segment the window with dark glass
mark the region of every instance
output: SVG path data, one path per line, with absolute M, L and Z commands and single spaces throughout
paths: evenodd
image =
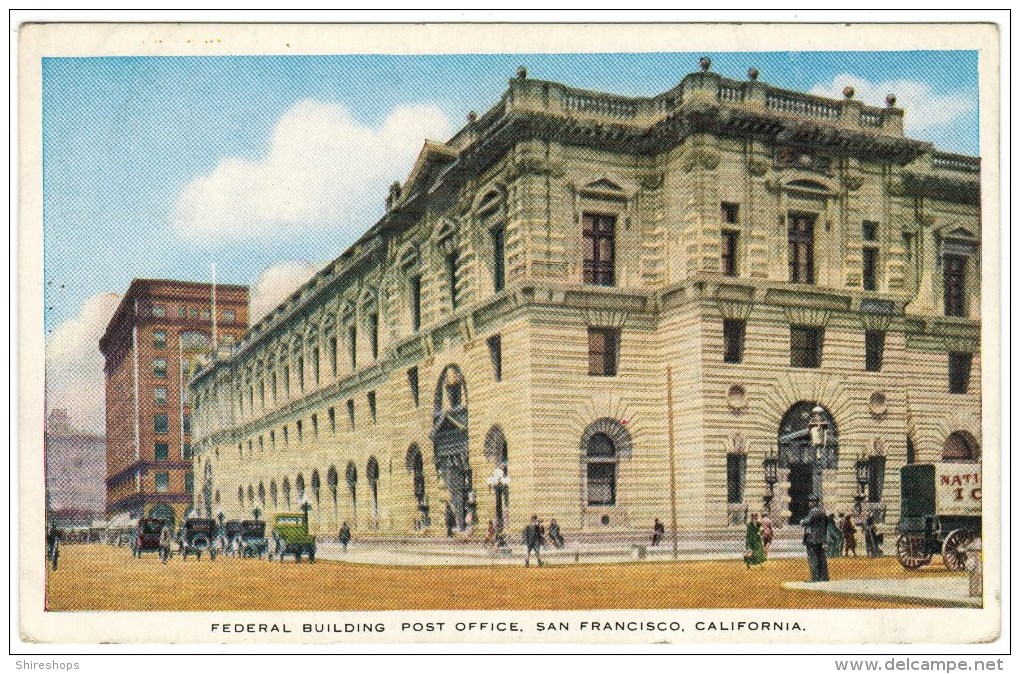
M 615 234 L 616 218 L 608 215 L 584 214 L 582 220 L 583 248 L 584 252 L 583 271 L 584 283 L 596 285 L 611 286 L 615 285 Z
M 157 433 L 164 434 L 169 432 L 169 419 L 167 414 L 158 414 L 154 416 L 154 432 Z
M 335 336 L 329 338 L 329 354 L 330 368 L 331 372 L 334 377 L 337 375 L 337 339 Z
M 738 247 L 739 232 L 731 230 L 723 230 L 721 234 L 721 270 L 724 275 L 729 276 L 738 276 L 738 271 L 737 247 Z
M 154 390 L 154 403 L 159 406 L 166 406 L 168 403 L 168 389 L 165 387 L 156 387 Z
M 167 376 L 167 358 L 155 358 L 153 361 L 153 377 L 166 378 Z
M 357 330 L 356 326 L 352 325 L 348 329 L 348 341 L 349 357 L 352 370 L 357 368 Z
M 203 307 L 201 310 L 201 318 L 204 320 L 211 320 L 211 311 L 209 307 Z
M 346 403 L 347 410 L 349 421 L 349 426 L 351 430 L 355 430 L 355 407 L 353 399 L 349 399 Z
M 270 375 L 270 379 L 271 385 L 270 384 L 272 399 L 274 403 L 277 401 L 278 393 L 278 385 L 277 376 L 274 370 Z
M 886 460 L 887 457 L 879 455 L 868 456 L 869 472 L 869 480 L 867 486 L 867 498 L 868 502 L 875 503 L 881 502 L 883 497 Z
M 821 364 L 824 335 L 824 328 L 798 326 L 791 326 L 790 331 L 791 353 L 790 351 L 791 367 L 818 368 Z
M 336 433 L 336 412 L 334 407 L 330 407 L 328 410 L 328 419 L 331 433 Z
M 419 406 L 419 375 L 417 367 L 411 367 L 407 372 L 408 383 L 413 403 L 416 408 Z
M 743 453 L 729 453 L 727 456 L 727 502 L 731 504 L 738 504 L 744 502 L 744 494 L 746 482 L 746 477 L 747 455 Z
M 616 497 L 616 481 L 618 457 L 615 446 L 611 439 L 603 433 L 595 433 L 588 442 L 586 449 L 587 505 L 598 506 L 610 506 L 615 505 Z
M 169 444 L 165 442 L 156 442 L 154 445 L 154 460 L 159 461 L 164 461 L 169 459 Z
M 300 419 L 296 423 L 297 440 L 300 444 L 303 440 L 303 423 Z
M 906 464 L 912 464 L 916 462 L 916 450 L 912 439 L 908 434 L 906 437 Z
M 377 401 L 376 392 L 372 391 L 367 393 L 367 401 L 371 419 L 372 423 L 375 423 L 377 419 Z
M 290 395 L 290 374 L 289 365 L 285 365 L 283 371 L 283 376 L 284 392 L 285 398 L 289 399 Z
M 289 445 L 289 428 L 285 425 L 282 430 L 283 430 L 283 443 L 285 447 Z
M 368 318 L 371 352 L 373 360 L 378 359 L 379 351 L 379 315 L 376 313 L 372 313 Z
M 312 357 L 312 373 L 314 384 L 317 388 L 320 382 L 320 355 L 318 346 L 316 344 L 312 349 L 311 353 Z
M 498 293 L 504 289 L 505 283 L 505 236 L 506 232 L 504 227 L 497 227 L 489 231 L 491 232 L 493 247 L 493 277 L 494 291 Z
M 868 330 L 865 332 L 866 362 L 866 371 L 880 371 L 882 367 L 885 337 L 886 335 L 885 331 L 877 330 Z
M 723 361 L 729 363 L 741 363 L 743 357 L 746 322 L 742 320 L 726 319 L 723 323 Z
M 304 361 L 303 357 L 299 357 L 297 361 L 297 371 L 298 377 L 299 391 L 303 391 L 305 386 L 305 380 Z
M 949 393 L 962 394 L 967 393 L 969 384 L 972 360 L 972 354 L 968 353 L 958 353 L 954 352 L 949 354 Z
M 878 242 L 878 223 L 871 221 L 864 221 L 862 224 L 862 240 L 866 242 Z
M 183 319 L 187 317 L 187 308 L 183 306 L 182 306 L 178 308 L 178 318 L 179 318 Z
M 311 417 L 313 432 L 313 437 L 317 438 L 319 433 L 318 428 L 318 418 L 316 414 L 313 414 Z
M 233 324 L 236 320 L 236 313 L 234 310 L 224 309 L 221 314 L 221 319 L 222 323 L 227 324 Z
M 495 380 L 498 382 L 502 380 L 502 365 L 501 342 L 501 336 L 497 334 L 490 337 L 487 341 L 490 357 L 492 363 Z
M 964 317 L 966 313 L 965 300 L 965 277 L 966 257 L 954 255 L 947 255 L 943 257 L 944 275 L 944 313 L 948 316 Z
M 194 474 L 190 471 L 184 474 L 184 487 L 186 493 L 194 493 Z
M 445 262 L 446 266 L 447 284 L 449 289 L 451 308 L 455 312 L 458 306 L 457 297 L 457 251 L 455 250 L 447 256 Z
M 192 447 L 190 442 L 184 442 L 182 449 L 182 456 L 183 460 L 191 460 L 193 457 L 193 452 Z
M 739 204 L 724 202 L 721 205 L 721 221 L 725 224 L 739 224 Z
M 157 317 L 166 317 L 166 306 L 156 304 L 151 307 L 151 312 L 152 316 Z
M 167 332 L 163 330 L 157 330 L 153 332 L 153 347 L 157 349 L 161 349 L 166 347 L 167 341 Z
M 594 376 L 615 376 L 617 372 L 617 362 L 619 346 L 619 330 L 603 328 L 588 328 L 589 359 L 589 375 Z
M 169 491 L 170 486 L 169 473 L 163 472 L 155 473 L 155 492 L 164 493 Z
M 789 272 L 790 282 L 810 284 L 814 283 L 813 265 L 814 231 L 814 216 L 810 215 L 790 213 L 789 218 L 788 238 L 789 254 Z
M 192 419 L 191 414 L 184 414 L 183 417 L 183 434 L 191 434 L 191 427 Z
M 862 284 L 864 290 L 874 291 L 877 287 L 876 282 L 876 278 L 878 251 L 877 248 L 871 247 L 866 247 L 862 249 Z
M 412 330 L 416 332 L 421 328 L 421 291 L 422 289 L 420 276 L 416 276 L 409 279 L 410 295 L 410 302 Z

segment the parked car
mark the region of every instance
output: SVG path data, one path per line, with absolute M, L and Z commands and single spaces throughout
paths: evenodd
M 261 557 L 268 554 L 269 550 L 269 545 L 265 534 L 266 522 L 259 520 L 247 520 L 241 522 L 240 545 L 240 552 L 243 557 Z
M 150 552 L 159 554 L 161 533 L 164 527 L 169 525 L 166 521 L 161 519 L 148 518 L 140 520 L 136 529 L 132 544 L 132 552 L 134 557 L 140 557 L 144 553 Z
M 316 543 L 315 537 L 308 532 L 307 518 L 301 514 L 276 514 L 274 521 L 273 536 L 275 543 L 274 553 L 283 561 L 285 556 L 292 555 L 299 564 L 303 555 L 307 556 L 310 562 L 315 562 Z
M 205 519 L 193 518 L 185 521 L 181 535 L 180 545 L 181 553 L 185 560 L 192 553 L 199 560 L 203 552 L 208 551 L 211 559 L 215 560 L 216 550 L 213 544 L 215 538 L 216 524 L 212 519 Z

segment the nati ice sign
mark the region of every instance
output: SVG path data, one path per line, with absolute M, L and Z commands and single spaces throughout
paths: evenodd
M 935 482 L 937 511 L 941 514 L 948 515 L 961 515 L 980 514 L 981 510 L 982 489 L 980 464 L 962 463 L 941 463 L 936 465 L 936 478 Z

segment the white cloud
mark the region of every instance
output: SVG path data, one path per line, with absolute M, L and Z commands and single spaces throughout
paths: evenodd
M 72 428 L 105 434 L 105 399 L 104 360 L 99 350 L 99 342 L 121 299 L 120 295 L 113 293 L 101 293 L 86 300 L 77 316 L 59 325 L 51 334 L 46 345 L 46 391 L 47 415 L 53 408 L 63 408 L 67 410 Z
M 855 89 L 855 98 L 868 105 L 884 107 L 886 94 L 893 93 L 897 99 L 896 106 L 905 110 L 904 125 L 906 135 L 936 142 L 937 146 L 941 145 L 940 132 L 976 109 L 977 101 L 962 92 L 935 92 L 928 83 L 910 80 L 898 80 L 874 83 L 849 73 L 838 74 L 831 82 L 816 84 L 810 93 L 829 97 L 842 98 L 842 90 L 848 85 Z
M 332 228 L 346 228 L 362 232 L 381 214 L 387 186 L 394 180 L 404 180 L 426 138 L 443 139 L 449 137 L 450 119 L 438 108 L 427 104 L 396 107 L 376 129 L 360 124 L 343 105 L 304 99 L 282 115 L 275 126 L 267 155 L 256 161 L 235 157 L 224 158 L 212 172 L 194 179 L 179 193 L 173 220 L 174 230 L 191 242 L 212 244 L 245 239 L 253 240 Z
M 313 276 L 317 270 L 317 266 L 305 261 L 288 261 L 271 266 L 262 272 L 251 287 L 249 317 L 250 324 L 254 324 L 277 306 L 302 284 Z

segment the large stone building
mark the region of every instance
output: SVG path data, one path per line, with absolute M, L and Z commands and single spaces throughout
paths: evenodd
M 98 345 L 105 358 L 106 404 L 106 514 L 111 517 L 126 513 L 131 519 L 149 515 L 177 521 L 191 505 L 193 488 L 191 408 L 186 383 L 197 358 L 210 350 L 214 328 L 217 343 L 229 346 L 240 340 L 248 321 L 248 288 L 241 286 L 217 285 L 214 294 L 212 285 L 172 280 L 134 279 L 123 298 Z M 211 312 L 216 311 L 215 329 Z
M 93 519 L 101 519 L 105 511 L 105 440 L 103 436 L 73 428 L 66 410 L 57 407 L 51 411 L 47 418 L 44 438 L 47 511 L 61 513 L 75 512 L 90 524 Z
M 772 88 L 750 71 L 747 82 L 724 79 L 703 65 L 674 88 L 653 98 L 626 98 L 530 79 L 522 68 L 499 102 L 444 143 L 427 142 L 405 184 L 391 187 L 385 215 L 352 246 L 249 331 L 230 356 L 207 365 L 195 376 L 197 509 L 234 518 L 259 507 L 269 515 L 310 504 L 313 528 L 333 535 L 344 520 L 364 534 L 445 536 L 448 519 L 457 531 L 478 533 L 491 518 L 519 530 L 531 513 L 557 519 L 563 530 L 614 536 L 649 530 L 655 517 L 669 521 L 674 498 L 680 531 L 692 534 L 732 526 L 765 504 L 788 519 L 802 515 L 810 492 L 820 490 L 829 509 L 851 510 L 858 501 L 894 523 L 899 511 L 899 468 L 906 463 L 980 458 L 980 162 L 903 136 L 903 109 L 865 107 L 849 91 L 838 101 Z M 814 445 L 807 428 L 815 408 L 828 429 Z M 767 485 L 765 465 L 775 465 L 778 484 Z M 857 482 L 858 463 L 870 469 L 867 483 Z

